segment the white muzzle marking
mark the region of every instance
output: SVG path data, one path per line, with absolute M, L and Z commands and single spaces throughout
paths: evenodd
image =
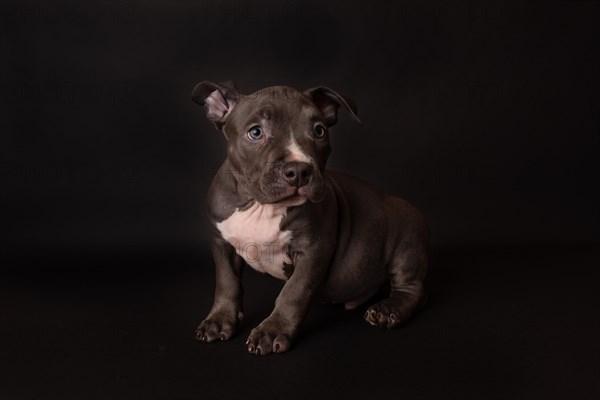
M 291 134 L 291 139 L 289 144 L 287 148 L 289 154 L 285 161 L 290 162 L 294 162 L 292 161 L 308 163 L 310 164 L 312 160 L 309 156 L 304 153 L 295 140 L 293 134 Z

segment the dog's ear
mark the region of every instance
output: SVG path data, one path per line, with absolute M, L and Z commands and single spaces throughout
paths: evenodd
M 228 81 L 221 83 L 216 83 L 208 81 L 204 81 L 197 84 L 192 91 L 192 97 L 193 101 L 200 105 L 204 106 L 206 113 L 208 119 L 220 130 L 224 124 L 239 100 L 241 95 L 232 81 Z
M 319 108 L 325 119 L 328 126 L 334 125 L 337 121 L 337 111 L 339 106 L 343 106 L 349 113 L 353 120 L 359 124 L 363 124 L 357 116 L 357 107 L 352 99 L 324 86 L 320 86 L 306 90 L 303 93 L 311 98 L 315 105 Z

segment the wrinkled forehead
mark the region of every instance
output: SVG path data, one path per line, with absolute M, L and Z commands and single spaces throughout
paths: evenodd
M 285 123 L 289 124 L 299 120 L 312 119 L 318 119 L 320 115 L 319 111 L 309 98 L 300 92 L 292 88 L 284 87 L 269 87 L 260 90 L 250 95 L 246 96 L 242 102 L 237 107 L 236 119 L 239 124 L 244 125 L 258 122 L 258 120 L 267 120 L 273 124 Z

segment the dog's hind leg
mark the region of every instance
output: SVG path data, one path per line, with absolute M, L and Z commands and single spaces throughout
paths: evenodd
M 404 241 L 399 243 L 387 268 L 391 290 L 389 297 L 369 307 L 364 316 L 365 320 L 375 326 L 391 329 L 401 325 L 409 319 L 417 311 L 426 304 L 426 294 L 423 283 L 427 268 L 428 256 L 426 243 L 418 241 L 414 242 Z

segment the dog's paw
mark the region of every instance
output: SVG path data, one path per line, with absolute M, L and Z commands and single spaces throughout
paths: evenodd
M 384 305 L 379 303 L 372 306 L 365 312 L 364 319 L 371 325 L 390 329 L 396 327 L 400 324 L 399 316 L 390 309 Z
M 222 314 L 209 315 L 196 329 L 196 339 L 208 343 L 218 340 L 225 341 L 230 339 L 234 335 L 239 323 L 243 318 L 243 314 L 239 312 L 236 317 L 233 317 Z
M 247 348 L 249 353 L 257 355 L 266 355 L 272 353 L 282 353 L 287 351 L 290 349 L 292 341 L 290 335 L 283 333 L 279 330 L 272 328 L 274 327 L 269 328 L 267 323 L 265 327 L 261 324 L 252 331 L 246 343 Z
M 410 293 L 400 292 L 392 292 L 391 296 L 379 302 L 368 308 L 363 318 L 373 326 L 390 329 L 400 326 L 410 318 L 416 309 L 420 308 L 424 303 L 424 296 L 416 296 Z

